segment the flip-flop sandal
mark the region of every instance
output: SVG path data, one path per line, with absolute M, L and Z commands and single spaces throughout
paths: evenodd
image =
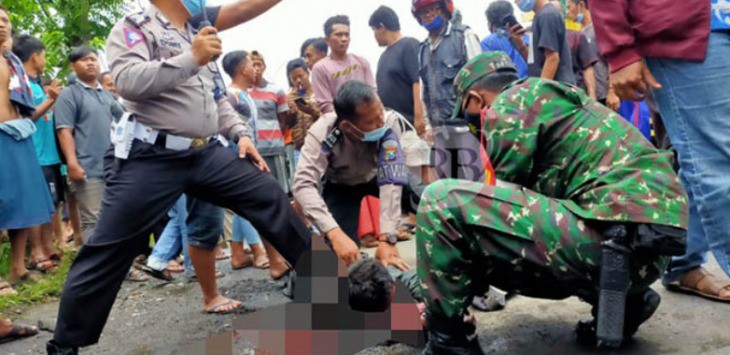
M 253 265 L 255 263 L 253 263 L 250 258 L 248 261 L 243 263 L 244 264 L 234 265 L 232 262 L 231 265 L 232 269 L 235 270 L 239 270 L 244 269 Z
M 720 302 L 730 302 L 730 299 L 721 298 L 719 295 L 722 290 L 730 290 L 730 281 L 718 282 L 713 274 L 701 267 L 689 271 L 678 280 L 673 282 L 665 283 L 665 287 L 671 291 L 700 296 L 704 298 Z M 692 273 L 691 276 L 687 274 Z
M 50 259 L 39 259 L 41 260 L 36 260 L 32 261 L 27 265 L 26 266 L 29 270 L 33 270 L 45 273 L 53 270 L 56 266 Z
M 29 337 L 34 336 L 38 334 L 38 329 L 33 326 L 24 325 L 20 324 L 14 324 L 11 329 L 10 333 L 0 337 L 0 344 Z
M 14 287 L 16 287 L 25 284 L 32 283 L 36 283 L 43 279 L 41 273 L 36 271 L 30 270 L 19 278 L 19 279 L 13 282 L 11 280 L 10 284 Z
M 12 288 L 11 284 L 3 280 L 4 281 L 0 281 L 0 297 L 5 296 L 13 296 L 17 295 L 17 291 L 16 291 Z
M 230 305 L 234 304 L 236 301 L 228 299 L 228 300 L 222 302 L 214 305 L 205 309 L 204 311 L 209 314 L 230 314 L 243 307 L 243 303 L 240 303 L 234 308 L 230 310 L 222 311 L 217 311 L 220 309 Z
M 130 269 L 130 270 L 125 278 L 126 281 L 135 282 L 145 282 L 149 280 L 149 277 L 143 273 L 139 271 L 134 269 Z
M 260 256 L 254 260 L 254 266 L 259 269 L 268 269 L 270 266 L 270 262 L 267 256 L 268 255 L 260 255 Z
M 172 276 L 168 274 L 163 271 L 156 270 L 149 267 L 150 266 L 142 265 L 140 269 L 139 270 L 157 279 L 170 282 L 175 280 Z
M 62 254 L 54 253 L 49 256 L 49 261 L 50 259 L 54 266 L 58 266 L 60 263 L 62 259 Z

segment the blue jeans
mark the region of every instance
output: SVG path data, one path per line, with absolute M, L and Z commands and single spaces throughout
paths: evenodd
M 670 270 L 664 277 L 665 281 L 674 281 L 686 271 L 706 263 L 706 253 L 710 249 L 726 274 L 730 275 L 730 80 L 730 32 L 711 32 L 707 56 L 704 62 L 692 62 L 680 60 L 659 58 L 647 58 L 646 63 L 663 88 L 654 92 L 659 107 L 670 139 L 679 155 L 680 177 L 689 197 L 689 223 L 686 255 L 672 259 Z
M 221 235 L 223 226 L 223 210 L 211 204 L 182 195 L 170 211 L 171 218 L 152 252 L 147 265 L 155 270 L 164 270 L 171 259 L 175 258 L 178 251 L 181 247 L 185 256 L 185 267 L 188 275 L 193 275 L 194 270 L 191 264 L 188 254 L 188 245 L 206 249 L 214 249 Z
M 186 196 L 182 195 L 168 213 L 171 218 L 153 249 L 151 254 L 147 262 L 147 266 L 153 269 L 161 271 L 168 267 L 168 262 L 177 256 L 178 250 L 182 249 L 185 259 L 185 266 L 186 272 L 191 273 L 193 271 L 187 248 L 188 240 L 188 235 L 186 225 L 187 213 L 186 200 Z
M 262 243 L 258 232 L 249 221 L 242 217 L 236 215 L 233 220 L 232 232 L 232 241 L 240 243 L 245 241 L 249 246 Z

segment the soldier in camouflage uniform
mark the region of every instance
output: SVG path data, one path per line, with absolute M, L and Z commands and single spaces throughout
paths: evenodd
M 653 148 L 635 128 L 577 88 L 553 81 L 533 78 L 518 81 L 515 67 L 503 52 L 491 52 L 479 55 L 465 64 L 455 81 L 458 103 L 453 116 L 470 116 L 481 114 L 486 149 L 498 180 L 496 186 L 459 180 L 440 180 L 427 188 L 419 205 L 417 234 L 418 274 L 427 309 L 425 317 L 430 339 L 425 353 L 482 353 L 474 336 L 475 326 L 464 321 L 473 294 L 483 294 L 489 285 L 531 297 L 561 299 L 576 295 L 595 306 L 601 258 L 602 231 L 614 224 L 668 226 L 682 234 L 687 224 L 687 198 L 672 167 L 670 153 Z M 665 270 L 669 259 L 652 251 L 634 250 L 631 255 L 629 292 L 624 332 L 628 337 L 656 310 L 660 297 L 648 288 Z

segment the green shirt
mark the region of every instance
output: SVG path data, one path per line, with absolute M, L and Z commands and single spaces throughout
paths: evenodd
M 687 197 L 672 166 L 670 153 L 653 147 L 637 130 L 614 112 L 590 98 L 580 89 L 553 81 L 530 78 L 515 82 L 498 95 L 487 114 L 484 125 L 485 145 L 492 162 L 498 179 L 511 182 L 558 200 L 579 217 L 590 220 L 662 224 L 686 229 L 688 220 Z

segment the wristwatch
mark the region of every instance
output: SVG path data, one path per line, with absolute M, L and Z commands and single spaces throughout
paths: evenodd
M 397 234 L 393 233 L 384 233 L 379 235 L 378 240 L 381 242 L 386 242 L 390 244 L 391 245 L 396 245 L 398 238 Z

